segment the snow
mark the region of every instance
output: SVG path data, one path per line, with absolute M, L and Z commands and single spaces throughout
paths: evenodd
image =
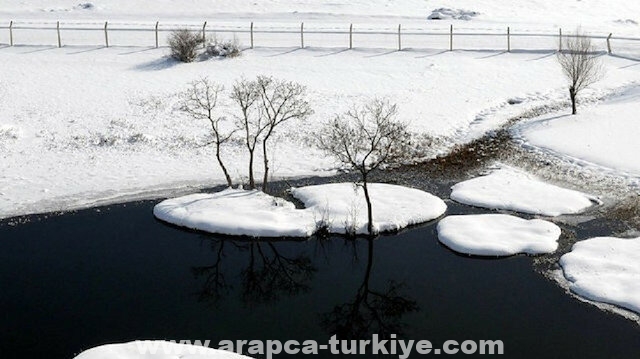
M 202 346 L 175 343 L 164 341 L 135 341 L 126 343 L 112 344 L 103 345 L 89 349 L 77 355 L 74 359 L 136 359 L 140 358 L 155 359 L 172 359 L 176 358 L 193 359 L 248 359 L 250 357 L 223 350 L 219 350 Z M 151 351 L 155 349 L 155 352 Z
M 413 29 L 448 32 L 448 23 L 425 19 L 436 8 L 463 9 L 481 14 L 470 21 L 451 20 L 460 31 L 504 31 L 508 25 L 514 31 L 556 33 L 558 25 L 570 29 L 580 22 L 585 30 L 635 36 L 637 26 L 615 22 L 640 12 L 640 3 L 627 1 L 558 3 L 550 0 L 530 1 L 514 7 L 508 1 L 444 1 L 434 4 L 418 0 L 406 0 L 402 6 L 384 0 L 282 1 L 191 0 L 188 4 L 176 0 L 140 1 L 116 0 L 85 2 L 70 0 L 0 0 L 0 26 L 6 27 L 11 20 L 28 27 L 60 22 L 65 26 L 96 27 L 98 32 L 61 31 L 63 47 L 58 49 L 55 30 L 30 31 L 14 28 L 14 41 L 20 46 L 10 47 L 8 29 L 0 30 L 0 218 L 84 207 L 133 199 L 175 195 L 226 183 L 215 163 L 213 148 L 201 146 L 210 141 L 208 123 L 193 121 L 176 111 L 178 95 L 190 82 L 206 75 L 229 90 L 236 79 L 264 74 L 307 85 L 315 115 L 305 124 L 293 122 L 282 126 L 270 150 L 274 179 L 335 174 L 336 163 L 307 143 L 326 121 L 356 103 L 362 103 L 375 96 L 386 97 L 399 105 L 399 118 L 408 122 L 413 133 L 437 137 L 438 146 L 426 146 L 425 158 L 436 156 L 494 129 L 528 109 L 567 98 L 565 85 L 551 52 L 541 54 L 539 48 L 555 49 L 555 38 L 513 37 L 512 47 L 537 50 L 502 53 L 506 41 L 501 37 L 456 36 L 454 46 L 466 49 L 486 41 L 491 51 L 449 51 L 446 37 L 403 37 L 404 51 L 396 51 L 396 35 L 354 35 L 354 50 L 346 50 L 349 35 L 305 34 L 305 49 L 298 49 L 298 34 L 255 34 L 256 48 L 244 51 L 240 58 L 181 64 L 166 58 L 167 48 L 155 49 L 153 32 L 110 31 L 111 48 L 103 48 L 104 35 L 100 29 L 104 22 L 151 29 L 158 19 L 162 26 L 187 23 L 199 27 L 207 19 L 210 26 L 247 30 L 252 20 L 258 29 L 298 28 L 302 20 L 306 27 L 326 30 L 347 29 L 352 22 L 356 30 L 393 30 L 400 22 L 408 34 Z M 608 76 L 584 96 L 592 100 L 640 79 L 640 67 L 636 61 L 612 56 L 604 58 Z M 233 141 L 222 153 L 236 184 L 246 180 L 247 156 L 242 144 Z M 225 93 L 219 111 L 231 121 L 235 110 Z M 247 33 L 236 33 L 246 49 L 249 42 Z M 218 34 L 220 40 L 228 39 L 233 33 Z
M 294 204 L 280 198 L 274 197 L 257 190 L 226 189 L 220 192 L 209 194 L 199 193 L 165 200 L 154 207 L 154 215 L 159 219 L 180 226 L 215 233 L 238 236 L 243 235 L 257 237 L 307 237 L 312 235 L 315 229 L 315 222 L 310 212 L 296 209 Z
M 494 171 L 490 174 L 462 182 L 452 186 L 451 199 L 458 202 L 475 206 L 496 209 L 511 210 L 517 212 L 551 216 L 580 213 L 597 201 L 594 197 L 580 192 L 563 188 L 540 181 L 530 174 L 509 167 L 505 167 Z
M 161 220 L 183 227 L 227 235 L 262 237 L 309 237 L 318 229 L 325 226 L 330 233 L 344 234 L 349 227 L 349 234 L 367 234 L 367 210 L 362 188 L 357 187 L 352 183 L 336 183 L 296 188 L 291 189 L 291 193 L 306 205 L 306 209 L 296 209 L 294 204 L 278 197 L 274 197 L 257 190 L 228 189 L 212 194 L 199 193 L 165 200 L 154 207 L 154 215 Z M 411 225 L 428 221 L 438 217 L 444 213 L 446 206 L 442 200 L 428 193 L 415 189 L 394 185 L 373 183 L 369 185 L 373 208 L 374 227 L 377 232 L 396 231 Z
M 564 275 L 570 282 L 569 288 L 574 293 L 590 300 L 607 303 L 628 309 L 640 314 L 640 238 L 626 239 L 611 237 L 597 237 L 578 242 L 574 244 L 571 251 L 561 257 L 560 262 Z
M 367 208 L 363 188 L 352 183 L 336 183 L 330 184 L 291 188 L 291 194 L 302 202 L 306 208 L 314 213 L 316 220 L 320 220 L 328 226 L 328 230 L 333 233 L 345 233 L 345 228 L 359 234 L 367 233 Z M 408 226 L 429 221 L 439 217 L 446 211 L 447 206 L 441 199 L 423 191 L 390 184 L 372 183 L 368 185 L 371 200 L 374 226 L 376 232 L 396 231 Z
M 439 222 L 437 228 L 439 241 L 456 252 L 472 255 L 485 256 L 509 256 L 523 253 L 535 255 L 554 252 L 558 245 L 557 241 L 561 233 L 560 228 L 551 222 L 538 219 L 527 220 L 514 216 L 502 214 L 482 214 L 478 215 L 458 215 L 446 217 Z
M 608 171 L 635 177 L 640 176 L 640 160 L 637 155 L 640 151 L 640 141 L 638 141 L 638 104 L 640 100 L 640 86 L 636 85 L 619 94 L 614 95 L 597 106 L 582 108 L 578 108 L 578 114 L 574 116 L 567 113 L 549 115 L 540 117 L 526 123 L 519 127 L 517 131 L 526 143 L 542 151 L 549 152 L 571 161 L 577 162 L 590 167 L 602 167 Z

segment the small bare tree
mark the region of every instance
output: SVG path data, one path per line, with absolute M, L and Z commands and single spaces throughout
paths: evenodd
M 583 34 L 578 27 L 575 36 L 570 37 L 566 37 L 563 46 L 565 50 L 557 53 L 557 59 L 569 84 L 569 93 L 572 106 L 572 115 L 577 114 L 576 100 L 579 93 L 584 89 L 599 80 L 603 74 L 603 68 L 600 60 L 595 53 L 595 50 L 591 43 L 591 39 Z
M 318 146 L 346 166 L 359 172 L 367 205 L 368 222 L 367 227 L 369 235 L 374 235 L 372 206 L 368 186 L 368 177 L 371 172 L 383 167 L 400 163 L 405 159 L 410 138 L 406 124 L 397 119 L 397 106 L 381 99 L 376 99 L 365 105 L 360 107 L 355 106 L 344 114 L 336 116 L 318 135 Z
M 313 112 L 306 98 L 306 88 L 298 83 L 274 79 L 273 77 L 262 76 L 258 76 L 255 82 L 255 88 L 258 94 L 260 110 L 259 112 L 264 126 L 262 141 L 264 168 L 264 173 L 262 187 L 263 192 L 267 190 L 269 170 L 269 163 L 267 151 L 267 144 L 277 127 L 281 124 L 289 120 L 294 119 L 303 120 L 309 117 Z
M 204 77 L 191 83 L 190 88 L 182 94 L 182 101 L 180 109 L 195 119 L 202 120 L 208 120 L 211 126 L 213 139 L 210 143 L 214 144 L 216 149 L 216 156 L 218 163 L 224 174 L 229 187 L 232 187 L 232 180 L 221 158 L 221 146 L 231 139 L 236 129 L 225 131 L 220 127 L 225 117 L 215 116 L 214 111 L 218 101 L 218 95 L 223 91 L 223 87 L 214 83 L 209 81 L 207 77 Z
M 237 126 L 243 133 L 244 141 L 249 153 L 249 185 L 251 189 L 255 188 L 255 181 L 253 172 L 254 154 L 256 146 L 265 128 L 263 117 L 258 115 L 255 106 L 258 99 L 258 95 L 255 82 L 241 79 L 234 84 L 231 95 L 231 99 L 239 106 L 241 115 L 236 118 Z

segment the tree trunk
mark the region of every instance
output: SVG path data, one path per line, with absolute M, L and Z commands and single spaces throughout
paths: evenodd
M 220 143 L 216 143 L 216 157 L 221 168 L 225 176 L 227 183 L 228 187 L 232 187 L 233 186 L 231 177 L 230 176 L 225 166 L 224 165 L 220 155 Z
M 372 206 L 369 194 L 366 175 L 363 175 L 363 187 L 366 201 L 367 205 L 367 213 L 368 217 L 367 230 L 369 234 L 369 236 L 374 236 L 373 227 Z
M 254 149 L 249 148 L 249 185 L 250 189 L 255 189 L 255 182 L 254 178 L 253 173 Z
M 267 154 L 266 137 L 263 142 L 263 149 L 264 169 L 264 173 L 262 187 L 262 191 L 266 193 L 267 189 L 268 181 L 268 173 L 269 171 Z
M 576 93 L 574 87 L 570 87 L 569 91 L 570 93 L 570 98 L 572 106 L 572 115 L 576 115 L 577 114 L 576 101 Z

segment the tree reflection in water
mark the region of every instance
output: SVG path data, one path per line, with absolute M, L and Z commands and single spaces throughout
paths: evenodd
M 191 269 L 196 278 L 204 278 L 202 288 L 198 293 L 199 300 L 216 304 L 229 293 L 232 286 L 228 281 L 222 265 L 225 257 L 225 251 L 234 250 L 240 253 L 246 253 L 247 263 L 239 272 L 240 286 L 240 297 L 246 305 L 276 301 L 281 295 L 292 296 L 310 291 L 311 283 L 317 270 L 310 257 L 302 252 L 292 255 L 285 255 L 278 249 L 279 242 L 263 240 L 237 241 L 226 239 L 212 239 L 212 249 L 215 254 L 215 259 L 212 265 L 195 267 Z M 370 338 L 372 334 L 378 334 L 380 339 L 390 338 L 391 333 L 402 337 L 404 330 L 402 316 L 419 310 L 416 301 L 401 295 L 403 284 L 392 280 L 380 291 L 371 287 L 373 260 L 374 239 L 367 240 L 367 262 L 363 280 L 351 301 L 337 305 L 329 312 L 321 315 L 321 327 L 331 335 L 335 334 L 341 339 L 362 339 Z M 357 240 L 346 240 L 346 248 L 353 251 L 352 260 L 358 261 Z M 319 247 L 323 248 L 322 240 L 318 240 Z M 327 256 L 326 252 L 315 256 Z M 291 247 L 291 243 L 286 243 L 285 246 Z M 237 259 L 237 252 L 232 256 Z
M 293 256 L 282 255 L 275 242 L 254 240 L 248 241 L 219 240 L 215 239 L 212 242 L 212 249 L 216 254 L 214 264 L 207 266 L 192 267 L 191 271 L 195 276 L 204 278 L 204 283 L 198 295 L 200 301 L 206 301 L 215 304 L 227 294 L 232 287 L 227 281 L 222 264 L 225 253 L 225 245 L 241 252 L 247 253 L 248 264 L 240 273 L 242 291 L 241 297 L 245 304 L 264 303 L 277 300 L 281 294 L 291 296 L 301 293 L 308 292 L 316 269 L 307 255 L 301 253 Z
M 404 326 L 400 321 L 405 314 L 419 310 L 416 301 L 402 296 L 400 292 L 403 285 L 392 280 L 388 282 L 387 287 L 380 292 L 370 288 L 370 281 L 373 264 L 373 255 L 374 239 L 368 238 L 368 247 L 367 265 L 363 281 L 357 291 L 353 300 L 343 304 L 335 306 L 332 311 L 322 315 L 321 325 L 329 335 L 335 334 L 340 339 L 363 339 L 370 338 L 372 334 L 376 334 L 382 339 L 388 339 L 392 333 L 402 337 Z

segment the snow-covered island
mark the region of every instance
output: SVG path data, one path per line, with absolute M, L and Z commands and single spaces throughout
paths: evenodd
M 367 234 L 367 217 L 366 204 L 362 187 L 351 183 L 334 183 L 321 185 L 293 188 L 290 193 L 305 204 L 306 209 L 296 209 L 294 204 L 283 199 L 269 195 L 257 190 L 228 189 L 212 194 L 196 194 L 165 200 L 155 206 L 154 215 L 163 221 L 180 226 L 213 233 L 259 237 L 309 237 L 319 230 L 326 230 L 331 233 L 342 234 Z M 390 184 L 370 183 L 370 187 L 373 209 L 374 228 L 376 232 L 396 231 L 411 225 L 427 222 L 441 216 L 446 210 L 446 204 L 439 198 L 420 190 Z
M 487 208 L 509 210 L 518 212 L 551 216 L 580 213 L 598 201 L 595 197 L 576 191 L 563 188 L 540 181 L 531 175 L 513 168 L 504 166 L 487 175 L 468 180 L 457 184 L 452 187 L 451 199 L 461 203 Z
M 597 237 L 577 242 L 573 247 L 571 251 L 561 257 L 560 262 L 564 276 L 569 282 L 569 287 L 572 292 L 580 296 L 596 302 L 607 303 L 627 309 L 640 315 L 640 238 L 627 239 L 611 237 Z
M 539 254 L 550 253 L 556 250 L 561 231 L 558 226 L 550 222 L 538 219 L 527 220 L 514 216 L 502 214 L 484 214 L 482 215 L 459 215 L 446 217 L 439 222 L 437 228 L 439 241 L 454 251 L 465 254 L 480 256 L 509 256 L 517 254 Z

